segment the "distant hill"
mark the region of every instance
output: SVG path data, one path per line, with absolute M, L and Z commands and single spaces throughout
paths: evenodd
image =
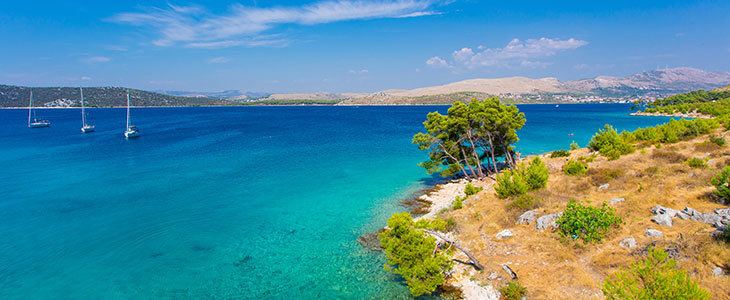
M 92 107 L 126 106 L 126 91 L 130 94 L 130 101 L 133 106 L 202 106 L 225 105 L 235 105 L 236 103 L 228 100 L 207 98 L 208 97 L 189 97 L 166 95 L 158 93 L 119 87 L 90 87 L 84 89 L 85 105 Z M 33 87 L 34 106 L 41 107 L 73 107 L 80 106 L 80 96 L 78 87 Z M 0 107 L 28 107 L 30 87 L 0 85 Z
M 730 85 L 727 86 L 715 89 L 715 91 L 719 92 L 726 91 L 730 91 Z
M 193 97 L 202 97 L 222 99 L 235 100 L 247 100 L 263 98 L 267 97 L 271 95 L 271 93 L 259 92 L 253 92 L 238 90 L 228 90 L 216 92 L 206 92 L 184 91 L 171 91 L 157 90 L 156 92 L 163 94 L 176 96 Z

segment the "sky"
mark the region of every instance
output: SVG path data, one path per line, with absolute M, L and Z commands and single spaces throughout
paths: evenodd
M 533 78 L 554 77 L 562 81 L 594 77 L 599 75 L 624 76 L 664 67 L 691 67 L 711 71 L 730 71 L 730 1 L 622 1 L 526 1 L 414 0 L 358 1 L 327 0 L 313 1 L 75 1 L 5 1 L 0 10 L 0 84 L 32 86 L 120 86 L 150 90 L 199 91 L 203 92 L 229 90 L 281 93 L 329 91 L 334 92 L 371 92 L 389 89 L 408 89 L 448 83 L 465 79 L 522 76 Z

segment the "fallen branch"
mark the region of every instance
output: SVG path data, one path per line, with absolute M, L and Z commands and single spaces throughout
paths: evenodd
M 424 230 L 426 233 L 442 240 L 452 245 L 464 253 L 471 261 L 474 267 L 478 270 L 483 270 L 484 268 L 468 251 L 439 233 L 434 231 L 428 230 Z

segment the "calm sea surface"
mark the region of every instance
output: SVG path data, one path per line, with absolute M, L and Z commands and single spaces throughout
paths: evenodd
M 142 138 L 124 141 L 125 109 L 89 109 L 89 120 L 98 127 L 95 133 L 81 134 L 79 109 L 38 110 L 38 115 L 52 121 L 51 128 L 26 129 L 27 110 L 0 110 L 0 299 L 193 299 L 409 298 L 407 289 L 381 268 L 385 258 L 363 249 L 356 241 L 357 236 L 381 227 L 392 213 L 405 210 L 397 203 L 435 180 L 415 165 L 426 157 L 410 143 L 413 134 L 420 131 L 427 112 L 438 110 L 445 113 L 445 106 L 413 106 L 405 107 L 247 107 L 225 108 L 133 108 L 133 123 L 141 128 Z M 584 147 L 592 135 L 606 123 L 629 130 L 665 122 L 667 118 L 627 116 L 629 105 L 519 105 L 527 119 L 518 147 L 524 154 L 543 152 L 566 147 L 574 140 Z

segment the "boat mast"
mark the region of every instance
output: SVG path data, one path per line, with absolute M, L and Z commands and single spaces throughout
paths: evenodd
M 85 115 L 84 99 L 83 94 L 83 90 L 84 89 L 80 88 L 81 99 L 82 111 L 81 109 L 82 119 L 82 126 L 86 126 Z
M 127 129 L 129 129 L 129 116 L 130 118 L 129 109 L 130 102 L 129 97 L 129 93 L 127 93 L 127 119 L 126 121 Z
M 31 120 L 31 116 L 33 100 L 32 89 L 31 87 L 30 92 L 29 104 L 28 119 L 28 125 L 30 128 Z

